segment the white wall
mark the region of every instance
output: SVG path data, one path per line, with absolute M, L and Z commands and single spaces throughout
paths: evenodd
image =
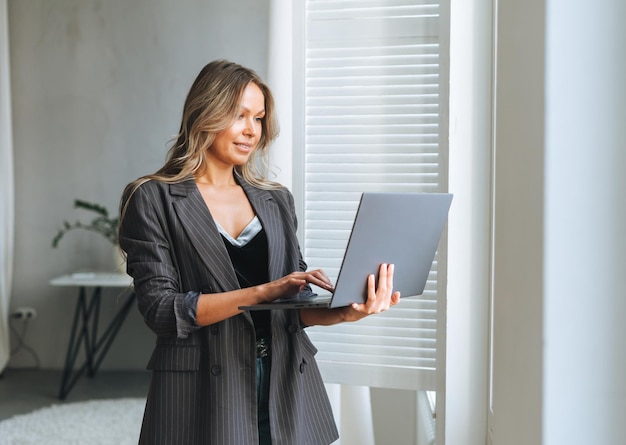
M 620 0 L 589 2 L 499 0 L 498 9 L 496 103 L 494 280 L 493 284 L 493 412 L 489 426 L 493 445 L 626 444 L 626 380 L 626 302 L 624 265 L 626 261 L 626 203 L 623 196 L 626 185 L 622 171 L 626 163 L 626 90 L 623 83 L 626 73 L 622 47 L 626 37 L 623 25 L 626 14 L 626 5 Z
M 50 242 L 64 219 L 72 220 L 82 216 L 72 208 L 74 198 L 95 200 L 115 212 L 124 185 L 139 176 L 153 171 L 163 163 L 168 139 L 177 132 L 184 97 L 194 78 L 204 64 L 215 58 L 228 58 L 253 68 L 265 77 L 267 50 L 267 1 L 243 0 L 236 3 L 213 0 L 156 1 L 94 0 L 8 0 L 14 123 L 16 192 L 16 237 L 15 272 L 11 307 L 32 306 L 38 310 L 38 318 L 29 325 L 25 342 L 39 354 L 42 368 L 60 368 L 63 364 L 76 295 L 75 291 L 48 286 L 49 279 L 79 268 L 110 268 L 112 263 L 110 249 L 104 240 L 87 233 L 71 232 L 56 250 L 50 247 Z M 105 368 L 145 368 L 154 339 L 134 309 L 103 364 Z M 34 363 L 29 355 L 21 353 L 10 362 L 10 366 L 27 367 Z M 115 291 L 109 291 L 111 299 L 103 310 L 104 315 L 113 310 Z
M 624 56 L 626 5 L 623 0 L 602 0 L 593 3 L 592 9 L 588 3 L 549 1 L 546 15 L 547 33 L 545 203 L 544 318 L 543 445 L 625 444 L 626 438 L 626 178 L 623 171 L 626 166 L 626 60 Z

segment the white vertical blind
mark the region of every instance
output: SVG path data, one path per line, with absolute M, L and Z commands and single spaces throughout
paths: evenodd
M 302 104 L 304 153 L 303 158 L 303 251 L 310 268 L 324 268 L 332 279 L 336 279 L 361 192 L 377 191 L 446 192 L 446 170 L 447 144 L 441 142 L 448 129 L 442 113 L 441 81 L 447 79 L 447 72 L 443 73 L 440 37 L 440 0 L 305 0 L 303 88 Z M 410 389 L 436 390 L 438 298 L 444 298 L 438 290 L 438 271 L 445 266 L 445 259 L 438 253 L 425 292 L 420 296 L 405 298 L 393 310 L 358 322 L 308 330 L 319 349 L 318 360 L 327 382 Z

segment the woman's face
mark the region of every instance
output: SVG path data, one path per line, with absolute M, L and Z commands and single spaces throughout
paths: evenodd
M 262 134 L 262 120 L 265 115 L 264 95 L 259 87 L 253 83 L 249 83 L 244 89 L 236 118 L 230 127 L 218 133 L 208 150 L 208 157 L 209 161 L 231 166 L 243 165 L 257 146 Z

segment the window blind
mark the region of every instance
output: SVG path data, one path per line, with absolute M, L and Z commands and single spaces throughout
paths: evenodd
M 303 253 L 310 268 L 323 268 L 332 279 L 336 279 L 361 193 L 365 191 L 441 192 L 446 190 L 446 144 L 442 143 L 442 80 L 440 30 L 440 2 L 433 0 L 342 0 L 306 0 L 304 4 L 303 129 L 304 152 L 303 161 Z M 405 298 L 391 311 L 356 322 L 321 328 L 309 328 L 309 332 L 319 350 L 318 361 L 327 382 L 407 389 L 436 390 L 438 298 L 442 298 L 439 279 L 446 260 L 438 253 L 423 295 Z

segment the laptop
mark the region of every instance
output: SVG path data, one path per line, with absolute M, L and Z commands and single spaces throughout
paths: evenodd
M 291 309 L 321 307 L 333 308 L 347 306 L 353 303 L 364 303 L 367 298 L 367 276 L 372 273 L 377 277 L 379 268 L 382 263 L 394 264 L 394 291 L 400 291 L 402 297 L 421 295 L 424 290 L 428 277 L 447 219 L 452 199 L 452 193 L 383 193 L 365 192 L 361 196 L 355 219 L 337 278 L 333 293 L 307 297 L 286 298 L 248 306 L 239 306 L 241 310 Z

